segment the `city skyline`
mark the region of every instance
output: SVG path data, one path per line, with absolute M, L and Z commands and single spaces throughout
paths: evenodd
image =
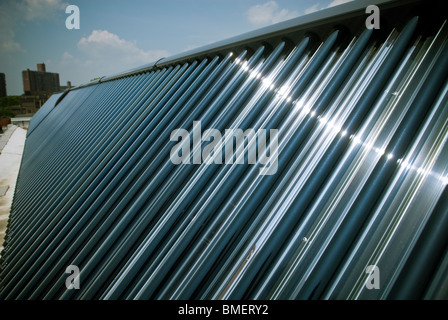
M 164 57 L 168 57 L 283 21 L 347 2 L 352 0 L 247 0 L 243 1 L 231 0 L 138 0 L 126 1 L 120 0 L 104 1 L 22 0 L 18 1 L 7 0 L 0 2 L 0 72 L 5 73 L 9 95 L 23 95 L 22 71 L 33 67 L 38 63 L 45 63 L 48 72 L 59 73 L 61 84 L 71 81 L 74 86 L 87 83 L 93 78 L 106 76 L 144 65 Z M 66 20 L 71 15 L 65 12 L 68 5 L 76 5 L 80 12 L 80 29 L 67 29 Z

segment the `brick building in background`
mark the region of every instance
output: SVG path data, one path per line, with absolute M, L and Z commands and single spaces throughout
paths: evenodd
M 47 72 L 44 62 L 41 64 L 37 64 L 37 71 L 33 71 L 29 69 L 22 71 L 23 84 L 24 90 L 24 96 L 21 97 L 21 112 L 25 114 L 34 114 L 46 101 L 52 94 L 61 91 L 59 76 L 58 73 Z
M 60 90 L 59 74 L 57 73 L 46 72 L 45 64 L 37 64 L 37 71 L 32 71 L 28 69 L 24 71 L 22 71 L 22 75 L 25 95 L 31 95 L 50 94 L 61 91 Z

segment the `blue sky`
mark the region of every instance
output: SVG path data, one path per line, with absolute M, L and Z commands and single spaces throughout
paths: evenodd
M 36 70 L 36 63 L 45 63 L 47 71 L 60 73 L 61 86 L 70 80 L 74 86 L 86 83 L 93 78 L 117 73 L 152 62 L 162 57 L 166 57 L 254 30 L 269 25 L 346 2 L 351 0 L 69 0 L 0 0 L 0 71 L 6 74 L 8 95 L 19 95 L 23 93 L 21 71 L 27 69 Z M 77 5 L 80 11 L 80 29 L 66 29 L 65 22 L 69 15 L 64 11 L 68 5 Z

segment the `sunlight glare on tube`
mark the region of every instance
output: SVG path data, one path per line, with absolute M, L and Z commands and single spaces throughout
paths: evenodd
M 443 185 L 448 185 L 448 176 L 441 176 L 440 179 L 442 181 Z
M 262 86 L 268 90 L 276 90 L 276 94 L 280 96 L 290 103 L 292 101 L 292 97 L 288 96 L 290 89 L 289 85 L 284 85 L 278 88 L 275 87 L 272 77 L 263 77 L 261 73 L 256 70 L 251 70 L 248 66 L 248 61 L 241 61 L 238 57 L 233 61 L 245 71 L 249 73 L 249 77 L 261 80 Z M 303 98 L 293 102 L 297 111 L 300 111 L 312 118 L 316 116 L 320 124 L 325 126 L 325 129 L 332 130 L 335 134 L 339 134 L 343 137 L 349 134 L 343 127 L 334 123 L 322 114 L 317 114 L 309 105 L 309 103 L 305 103 Z M 430 175 L 436 176 L 444 185 L 448 185 L 448 177 L 443 175 L 439 175 L 431 170 L 416 166 L 413 165 L 403 158 L 400 158 L 395 162 L 400 166 L 407 170 L 411 170 L 416 172 L 421 175 L 427 176 Z M 374 151 L 381 156 L 386 155 L 387 160 L 393 159 L 394 155 L 383 148 L 376 147 L 373 143 L 364 141 L 358 136 L 352 133 L 349 138 L 356 145 L 360 145 L 368 151 Z

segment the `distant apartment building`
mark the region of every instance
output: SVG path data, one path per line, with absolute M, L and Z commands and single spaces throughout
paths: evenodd
M 5 97 L 7 96 L 6 83 L 6 77 L 4 73 L 0 73 L 0 97 Z
M 24 96 L 20 96 L 20 104 L 21 110 L 20 114 L 31 115 L 35 113 L 46 101 L 54 93 L 61 91 L 59 75 L 58 73 L 47 72 L 44 62 L 41 64 L 37 64 L 37 71 L 33 71 L 29 69 L 22 71 L 23 84 L 24 90 Z
M 28 69 L 23 71 L 22 72 L 24 91 L 25 95 L 31 96 L 42 95 L 42 94 L 47 95 L 60 91 L 59 73 L 46 72 L 45 64 L 37 64 L 37 71 L 33 71 Z

